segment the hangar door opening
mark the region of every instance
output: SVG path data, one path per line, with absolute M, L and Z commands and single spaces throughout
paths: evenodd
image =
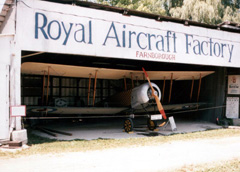
M 131 95 L 124 95 L 125 99 L 124 103 L 119 104 L 119 99 L 113 102 L 114 95 L 121 95 L 120 93 L 129 91 L 142 84 L 147 83 L 146 79 L 143 75 L 141 68 L 144 67 L 150 74 L 151 81 L 155 83 L 161 90 L 161 101 L 164 107 L 168 111 L 180 111 L 199 108 L 199 105 L 203 106 L 207 105 L 215 106 L 216 92 L 216 87 L 221 84 L 211 82 L 219 75 L 225 76 L 214 72 L 220 69 L 215 67 L 195 65 L 188 65 L 180 64 L 130 60 L 97 57 L 68 55 L 58 54 L 44 53 L 29 57 L 27 56 L 34 52 L 23 52 L 22 67 L 22 104 L 27 104 L 28 114 L 56 115 L 73 115 L 77 116 L 81 115 L 106 114 L 110 115 L 120 113 L 125 114 L 124 110 L 131 109 Z M 121 71 L 129 72 L 117 77 L 120 73 L 113 73 Z M 210 121 L 216 117 L 212 114 Z M 153 114 L 157 110 L 153 108 Z M 143 110 L 138 113 L 146 113 Z M 109 78 L 104 77 L 106 74 Z

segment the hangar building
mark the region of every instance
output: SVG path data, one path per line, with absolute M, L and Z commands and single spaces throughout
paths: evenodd
M 227 22 L 217 25 L 211 25 L 136 11 L 97 4 L 89 2 L 61 0 L 44 1 L 28 0 L 6 0 L 1 8 L 0 23 L 0 81 L 1 94 L 0 103 L 0 140 L 26 140 L 26 132 L 21 122 L 24 116 L 36 112 L 41 105 L 49 113 L 58 112 L 56 107 L 70 107 L 72 111 L 81 109 L 82 107 L 99 106 L 108 107 L 114 104 L 111 97 L 123 90 L 129 90 L 143 83 L 146 78 L 140 72 L 143 67 L 150 72 L 149 76 L 159 87 L 162 91 L 161 103 L 165 106 L 174 104 L 193 103 L 206 103 L 205 109 L 192 116 L 192 118 L 215 122 L 216 118 L 226 116 L 230 118 L 239 118 L 240 72 L 240 29 L 239 24 Z M 93 109 L 90 113 L 96 113 Z

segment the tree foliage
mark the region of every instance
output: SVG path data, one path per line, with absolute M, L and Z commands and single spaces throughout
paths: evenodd
M 166 1 L 156 0 L 115 0 L 107 1 L 103 0 L 99 0 L 97 1 L 103 4 L 107 4 L 113 6 L 135 10 L 141 11 L 144 12 L 157 14 L 162 15 L 166 15 L 166 12 L 164 8 L 164 2 Z
M 216 24 L 220 22 L 223 15 L 223 9 L 224 7 L 219 0 L 208 0 L 204 1 L 200 0 L 185 0 L 182 6 L 180 7 L 172 8 L 170 11 L 171 16 L 174 17 L 178 18 L 191 20 L 195 21 L 200 22 L 211 24 Z
M 236 11 L 230 7 L 228 6 L 227 6 L 224 11 L 223 21 L 230 21 L 238 23 L 240 23 L 240 14 L 239 10 L 237 11 Z
M 224 21 L 230 21 L 240 23 L 240 0 L 96 0 L 103 4 L 136 10 L 151 13 L 162 15 L 165 15 L 177 18 L 189 20 L 210 24 L 218 24 Z
M 170 13 L 171 16 L 173 17 L 201 22 L 211 24 L 218 24 L 224 21 L 240 22 L 239 17 L 240 19 L 240 16 L 239 9 L 237 8 L 239 4 L 237 3 L 232 3 L 234 0 L 230 3 L 225 0 L 225 2 L 218 0 L 184 0 L 183 6 L 179 7 L 171 8 Z M 236 2 L 240 0 L 235 0 Z

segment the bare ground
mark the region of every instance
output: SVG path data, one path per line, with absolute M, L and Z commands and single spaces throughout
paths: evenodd
M 49 155 L 42 155 L 26 156 L 18 158 L 4 159 L 0 159 L 0 171 L 6 172 L 19 171 L 17 172 L 48 171 L 54 172 L 57 171 L 98 171 L 96 172 L 103 171 L 105 172 L 110 171 L 150 171 L 165 171 L 172 170 L 188 166 L 189 165 L 195 165 L 214 162 L 227 161 L 236 158 L 240 159 L 240 136 L 238 137 L 231 137 L 216 139 L 205 139 L 182 141 L 175 141 L 155 146 L 146 146 L 123 148 L 108 149 L 99 151 L 92 151 L 68 153 Z

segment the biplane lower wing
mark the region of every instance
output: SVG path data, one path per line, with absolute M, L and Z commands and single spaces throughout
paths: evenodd
M 42 107 L 44 106 L 27 106 L 27 114 L 37 114 L 44 113 L 58 115 L 88 115 L 86 114 L 93 115 L 110 115 L 119 113 L 128 109 L 130 108 L 125 107 L 58 107 L 48 106 Z
M 47 107 L 39 106 L 27 106 L 27 114 L 40 114 L 44 112 L 44 113 L 56 115 L 104 115 L 113 115 L 117 114 L 121 115 L 121 112 L 131 111 L 131 108 L 127 107 L 61 107 L 45 106 Z M 205 104 L 206 103 L 185 103 L 183 104 L 182 104 L 163 105 L 163 107 L 166 111 L 170 111 L 185 110 L 195 109 Z M 152 105 L 146 108 L 148 112 L 153 112 L 157 110 L 155 106 Z M 142 113 L 146 112 L 142 109 L 138 109 L 133 111 L 136 113 Z

